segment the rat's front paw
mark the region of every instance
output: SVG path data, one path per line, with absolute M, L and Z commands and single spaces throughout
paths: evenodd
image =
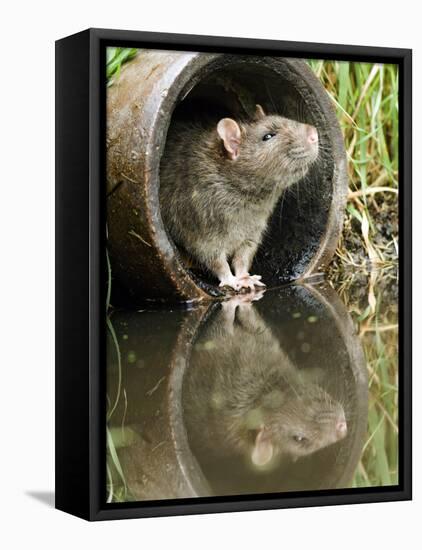
M 230 288 L 233 290 L 238 291 L 242 288 L 241 285 L 240 280 L 236 277 L 232 275 L 225 277 L 220 281 L 219 286 L 220 287 L 225 287 Z
M 222 302 L 222 306 L 224 310 L 234 310 L 239 307 L 251 307 L 253 302 L 260 300 L 263 296 L 266 291 L 260 289 L 253 292 L 249 292 L 237 293 L 232 295 L 227 298 L 227 300 Z
M 220 281 L 219 286 L 229 288 L 237 292 L 245 290 L 255 292 L 257 287 L 261 289 L 266 287 L 266 285 L 260 281 L 261 276 L 257 275 L 252 275 L 246 274 L 238 277 L 231 275 L 224 278 Z
M 248 275 L 243 276 L 238 279 L 240 282 L 242 286 L 242 288 L 247 288 L 251 290 L 255 290 L 255 287 L 264 287 L 266 286 L 261 280 L 262 277 L 259 275 L 252 275 L 246 274 Z

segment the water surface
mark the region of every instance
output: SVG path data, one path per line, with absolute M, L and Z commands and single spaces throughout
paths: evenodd
M 273 289 L 254 296 L 238 296 L 228 301 L 196 306 L 190 309 L 115 311 L 110 315 L 107 359 L 108 427 L 108 495 L 110 501 L 170 499 L 203 496 L 269 493 L 362 486 L 391 485 L 397 483 L 397 314 L 394 276 L 382 277 L 380 286 L 365 274 L 336 284 L 337 292 L 326 282 Z

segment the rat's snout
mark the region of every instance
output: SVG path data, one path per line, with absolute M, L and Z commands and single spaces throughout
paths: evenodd
M 346 421 L 343 417 L 338 420 L 335 427 L 336 431 L 337 438 L 338 440 L 342 439 L 346 436 L 347 432 L 347 425 Z
M 317 144 L 318 142 L 318 133 L 315 127 L 310 125 L 307 125 L 306 130 L 306 136 L 308 143 L 313 144 Z

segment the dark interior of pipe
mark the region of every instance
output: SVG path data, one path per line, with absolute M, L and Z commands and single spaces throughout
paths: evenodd
M 227 116 L 235 118 L 249 117 L 258 102 L 268 114 L 279 114 L 286 117 L 315 125 L 318 129 L 320 141 L 320 156 L 305 178 L 286 191 L 276 207 L 268 226 L 268 230 L 255 257 L 252 272 L 260 274 L 268 286 L 275 286 L 289 282 L 299 277 L 318 248 L 326 227 L 332 195 L 333 163 L 331 153 L 331 145 L 316 97 L 300 82 L 294 85 L 283 75 L 263 65 L 257 64 L 240 63 L 217 70 L 211 75 L 201 80 L 175 108 L 170 124 L 177 119 L 211 119 L 217 123 L 220 118 Z M 187 266 L 199 285 L 211 293 L 216 293 L 216 280 L 208 273 L 200 268 Z

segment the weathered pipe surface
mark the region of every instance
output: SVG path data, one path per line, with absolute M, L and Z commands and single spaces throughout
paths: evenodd
M 107 181 L 108 243 L 114 281 L 118 282 L 133 305 L 146 299 L 169 301 L 198 301 L 222 294 L 213 281 L 204 274 L 193 273 L 184 264 L 161 219 L 159 202 L 160 160 L 165 147 L 167 131 L 173 117 L 184 116 L 201 117 L 213 112 L 234 116 L 247 112 L 256 103 L 260 103 L 268 113 L 276 112 L 284 116 L 312 124 L 317 127 L 320 141 L 320 157 L 305 180 L 298 183 L 282 197 L 274 212 L 266 235 L 255 257 L 253 272 L 260 273 L 267 285 L 272 286 L 307 277 L 323 269 L 333 255 L 341 231 L 347 190 L 346 159 L 342 136 L 331 102 L 325 90 L 304 61 L 285 58 L 141 50 L 136 58 L 125 66 L 117 83 L 109 88 L 107 102 Z

